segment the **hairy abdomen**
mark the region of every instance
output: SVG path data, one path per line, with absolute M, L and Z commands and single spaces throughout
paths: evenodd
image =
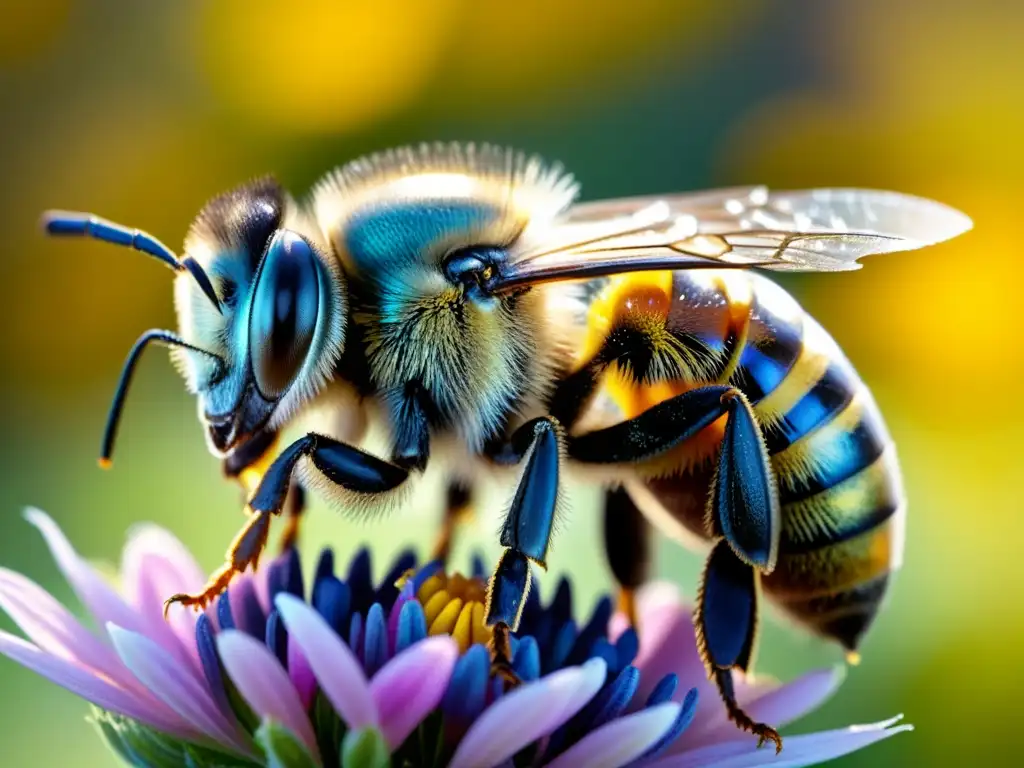
M 591 335 L 587 353 L 615 357 L 616 346 L 629 339 L 629 354 L 609 366 L 603 387 L 628 418 L 669 397 L 700 386 L 731 383 L 748 397 L 762 428 L 778 484 L 782 515 L 778 565 L 762 582 L 768 597 L 803 625 L 853 650 L 874 618 L 886 590 L 890 574 L 901 564 L 905 502 L 894 448 L 869 391 L 829 335 L 783 289 L 754 272 L 683 271 L 627 276 L 614 280 L 592 306 Z M 637 467 L 663 514 L 706 539 L 705 506 L 724 422 L 719 421 L 668 455 Z

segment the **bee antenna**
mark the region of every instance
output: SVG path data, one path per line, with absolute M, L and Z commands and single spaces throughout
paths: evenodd
M 166 346 L 186 349 L 206 356 L 214 360 L 218 367 L 213 378 L 217 378 L 222 375 L 225 365 L 223 358 L 214 353 L 187 343 L 175 334 L 166 330 L 154 329 L 143 333 L 135 343 L 126 358 L 110 408 L 104 432 L 99 463 L 101 467 L 106 468 L 110 466 L 118 427 L 122 413 L 124 404 L 134 371 L 141 354 L 150 343 L 158 343 Z
M 203 267 L 191 257 L 180 260 L 167 246 L 151 235 L 141 230 L 127 227 L 84 212 L 48 211 L 43 214 L 42 223 L 46 233 L 53 236 L 83 236 L 131 248 L 154 257 L 177 272 L 188 271 L 218 312 L 222 312 L 221 304 Z

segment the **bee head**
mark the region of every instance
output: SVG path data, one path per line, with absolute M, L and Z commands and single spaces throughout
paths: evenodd
M 222 456 L 266 426 L 281 427 L 301 405 L 316 395 L 330 375 L 343 349 L 348 297 L 339 268 L 318 243 L 315 224 L 304 218 L 278 184 L 263 178 L 219 196 L 205 206 L 190 229 L 181 258 L 150 234 L 82 212 L 50 211 L 43 215 L 43 230 L 52 236 L 89 237 L 129 248 L 152 257 L 176 272 L 175 297 L 181 335 L 165 330 L 151 330 L 141 335 L 126 359 L 108 417 L 100 454 L 100 466 L 108 466 L 130 381 L 142 352 L 153 342 L 172 347 L 172 357 L 199 401 L 199 410 L 211 449 Z
M 185 341 L 212 353 L 215 357 L 191 354 L 186 347 L 173 352 L 191 390 L 198 394 L 198 407 L 211 451 L 222 456 L 263 428 L 281 426 L 324 385 L 343 349 L 347 294 L 339 269 L 317 241 L 315 226 L 305 220 L 292 201 L 274 181 L 263 178 L 218 196 L 203 208 L 186 239 L 185 253 L 203 266 L 218 294 L 220 307 L 215 307 L 192 281 L 179 279 L 174 290 L 181 334 Z

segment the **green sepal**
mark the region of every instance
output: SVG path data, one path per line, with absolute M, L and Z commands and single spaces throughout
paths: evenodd
M 444 765 L 443 761 L 445 748 L 444 731 L 444 719 L 441 710 L 435 710 L 426 717 L 401 747 L 399 753 L 406 757 L 409 753 L 415 754 L 414 763 L 432 768 Z
M 139 768 L 179 768 L 184 765 L 190 768 L 256 768 L 257 764 L 245 758 L 227 754 L 211 747 L 190 743 L 162 733 L 123 716 L 95 708 L 89 720 L 95 724 L 109 747 L 127 764 Z
M 340 765 L 340 748 L 347 729 L 322 691 L 318 691 L 315 696 L 310 716 L 317 738 L 322 760 L 324 765 L 333 768 Z
M 341 744 L 341 768 L 387 768 L 391 767 L 390 750 L 379 730 L 370 727 L 357 730 L 350 730 L 345 736 Z
M 269 768 L 316 768 L 316 762 L 294 734 L 278 722 L 269 719 L 264 721 L 256 731 L 254 736 L 258 745 L 264 753 L 266 764 Z

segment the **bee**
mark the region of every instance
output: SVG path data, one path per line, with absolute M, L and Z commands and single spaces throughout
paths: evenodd
M 781 748 L 778 731 L 749 717 L 736 701 L 732 673 L 751 671 L 762 592 L 796 621 L 853 653 L 876 614 L 902 553 L 905 505 L 895 450 L 871 394 L 831 337 L 782 289 L 759 272 L 856 270 L 862 256 L 915 249 L 956 237 L 972 226 L 967 216 L 936 202 L 892 192 L 846 189 L 776 191 L 755 187 L 577 203 L 578 184 L 559 166 L 490 145 L 426 145 L 394 150 L 350 162 L 319 181 L 306 204 L 298 204 L 272 179 L 255 180 L 208 202 L 191 225 L 181 259 L 152 236 L 87 214 L 54 212 L 44 218 L 49 234 L 94 237 L 145 252 L 174 269 L 179 333 L 152 330 L 141 337 L 126 359 L 104 436 L 100 461 L 109 463 L 127 389 L 140 354 L 151 343 L 167 344 L 197 402 L 210 449 L 248 490 L 247 521 L 203 593 L 170 597 L 169 602 L 201 607 L 225 588 L 233 575 L 258 563 L 273 515 L 287 517 L 286 543 L 293 541 L 304 502 L 297 488 L 315 488 L 349 513 L 382 510 L 435 463 L 450 477 L 446 521 L 434 554 L 445 557 L 459 513 L 470 504 L 474 480 L 493 467 L 514 475 L 515 492 L 500 531 L 502 554 L 490 581 L 486 614 L 496 671 L 511 677 L 509 635 L 517 627 L 535 566 L 545 568 L 566 474 L 577 473 L 605 488 L 605 548 L 625 612 L 632 614 L 632 593 L 647 577 L 651 531 L 699 539 L 709 548 L 695 611 L 700 653 L 734 723 Z M 370 423 L 385 426 L 391 449 L 384 458 L 360 447 Z M 277 437 L 285 427 L 315 410 L 314 428 L 285 446 Z

